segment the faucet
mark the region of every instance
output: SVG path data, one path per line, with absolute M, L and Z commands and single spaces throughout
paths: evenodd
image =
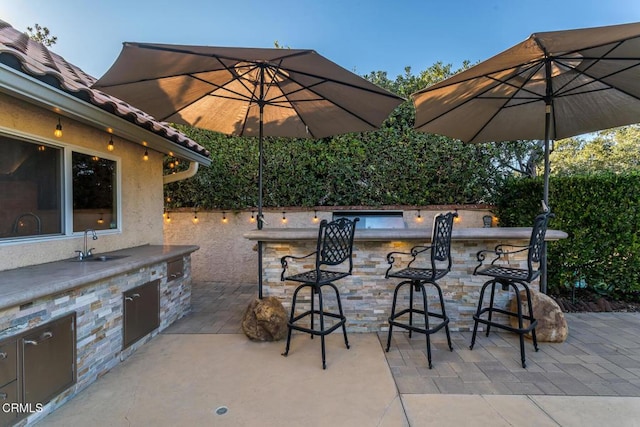
M 92 252 L 95 248 L 93 248 L 87 249 L 88 244 L 87 243 L 87 238 L 89 233 L 92 233 L 92 240 L 97 240 L 98 238 L 97 234 L 96 234 L 95 230 L 91 229 L 86 229 L 84 232 L 84 240 L 83 249 L 82 251 L 78 250 L 74 251 L 79 254 L 78 255 L 78 260 L 82 260 L 93 255 Z

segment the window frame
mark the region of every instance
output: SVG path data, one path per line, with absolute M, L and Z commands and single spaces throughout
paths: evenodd
M 62 231 L 58 234 L 26 236 L 15 238 L 6 238 L 0 239 L 0 246 L 20 244 L 27 244 L 75 238 L 83 235 L 83 231 L 73 232 L 73 197 L 72 156 L 73 152 L 104 158 L 115 162 L 116 168 L 116 192 L 115 201 L 117 205 L 114 211 L 117 219 L 117 226 L 112 229 L 95 230 L 99 235 L 118 234 L 122 233 L 123 224 L 122 207 L 122 170 L 123 162 L 121 157 L 89 148 L 75 145 L 54 139 L 26 133 L 17 130 L 0 127 L 0 135 L 28 143 L 45 145 L 62 151 L 60 158 L 61 181 L 60 198 Z

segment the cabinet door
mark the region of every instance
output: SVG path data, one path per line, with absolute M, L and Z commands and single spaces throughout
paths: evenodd
M 11 403 L 19 403 L 17 385 L 17 380 L 14 381 L 0 388 L 0 405 L 2 405 L 0 412 L 0 425 L 5 426 L 12 425 L 16 420 L 18 412 L 10 407 Z
M 123 348 L 125 348 L 146 335 L 155 329 L 159 326 L 159 309 L 160 305 L 159 292 L 159 279 L 125 292 L 123 296 L 124 323 L 123 328 Z
M 23 383 L 24 402 L 34 404 L 40 403 L 45 404 L 52 398 L 67 388 L 75 382 L 75 314 L 62 318 L 39 327 L 25 335 L 21 339 L 23 363 Z
M 0 387 L 16 379 L 17 377 L 17 340 L 14 338 L 0 344 Z

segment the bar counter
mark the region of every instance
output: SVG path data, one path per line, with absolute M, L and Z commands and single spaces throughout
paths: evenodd
M 409 252 L 414 245 L 429 245 L 432 233 L 430 228 L 406 228 L 402 229 L 357 229 L 354 238 L 353 275 L 335 283 L 340 290 L 343 307 L 347 320 L 347 330 L 351 332 L 376 332 L 389 330 L 387 320 L 390 314 L 394 288 L 399 281 L 384 278 L 388 265 L 386 255 L 392 251 Z M 492 249 L 497 245 L 527 245 L 531 234 L 531 227 L 454 228 L 451 247 L 452 257 L 452 268 L 449 274 L 439 281 L 444 295 L 447 313 L 450 319 L 450 328 L 454 331 L 470 331 L 473 326 L 473 314 L 476 310 L 480 289 L 487 278 L 473 275 L 473 270 L 478 265 L 476 255 L 479 250 Z M 284 255 L 306 255 L 315 251 L 318 232 L 317 228 L 275 228 L 249 231 L 243 235 L 246 239 L 263 242 L 263 296 L 277 296 L 286 308 L 290 308 L 292 294 L 296 286 L 294 282 L 281 282 L 280 277 L 282 271 L 280 260 Z M 509 265 L 526 269 L 526 253 L 510 256 Z M 569 237 L 564 231 L 548 229 L 545 240 L 551 242 Z M 304 263 L 290 264 L 293 272 L 314 268 L 314 257 L 309 257 Z M 498 304 L 507 305 L 511 297 L 508 292 L 502 292 L 495 297 Z M 335 310 L 335 300 L 327 292 L 324 304 Z M 427 288 L 429 300 L 435 297 L 435 290 Z M 535 280 L 530 288 L 538 290 L 539 283 Z

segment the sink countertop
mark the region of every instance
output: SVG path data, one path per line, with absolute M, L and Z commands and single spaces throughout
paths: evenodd
M 0 271 L 0 309 L 19 305 L 49 295 L 53 295 L 100 280 L 142 267 L 192 253 L 200 248 L 194 245 L 145 245 L 106 253 L 98 253 L 93 256 L 113 255 L 125 257 L 104 261 L 77 261 L 70 259 L 24 267 L 10 270 Z

